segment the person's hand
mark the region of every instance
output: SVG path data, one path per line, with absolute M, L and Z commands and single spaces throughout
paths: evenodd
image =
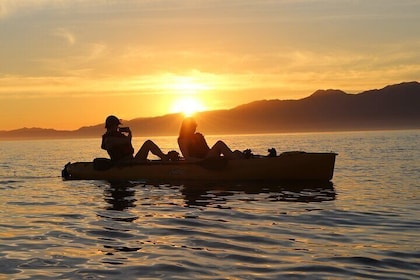
M 131 133 L 131 131 L 129 127 L 120 127 L 119 130 L 120 132 Z

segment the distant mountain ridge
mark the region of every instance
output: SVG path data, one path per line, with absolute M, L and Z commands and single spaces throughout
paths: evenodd
M 386 86 L 381 89 L 368 90 L 357 94 L 350 94 L 340 90 L 329 89 L 316 91 L 310 96 L 296 100 L 260 100 L 238 106 L 228 110 L 217 110 L 198 113 L 195 117 L 199 125 L 198 130 L 206 134 L 227 134 L 297 132 L 328 131 L 368 130 L 391 129 L 413 129 L 420 128 L 420 83 L 415 81 Z M 123 122 L 125 126 L 130 126 L 135 136 L 177 135 L 182 118 L 182 114 L 169 114 L 164 116 L 145 118 L 139 118 Z M 0 131 L 0 139 L 25 138 L 65 138 L 98 137 L 104 133 L 103 123 L 98 125 L 88 126 L 72 131 L 63 131 L 51 129 L 27 128 L 9 131 Z

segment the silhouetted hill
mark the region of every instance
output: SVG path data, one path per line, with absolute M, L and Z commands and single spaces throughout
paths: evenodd
M 22 129 L 18 129 L 9 131 L 0 131 L 0 139 L 24 139 L 28 138 L 33 139 L 58 138 L 69 138 L 73 137 L 74 131 L 61 131 L 52 129 L 36 128 L 20 128 Z
M 320 131 L 343 130 L 391 129 L 420 128 L 420 84 L 416 82 L 388 86 L 379 90 L 372 90 L 356 94 L 350 94 L 337 90 L 319 90 L 310 96 L 299 100 L 268 100 L 258 101 L 236 107 L 230 111 L 230 119 L 235 121 L 231 125 L 242 131 L 249 130 L 260 132 L 273 131 L 277 132 L 288 131 Z
M 294 132 L 364 130 L 393 129 L 409 129 L 420 128 L 420 84 L 416 81 L 387 86 L 385 88 L 366 91 L 358 94 L 349 94 L 339 90 L 318 90 L 308 97 L 297 100 L 261 100 L 238 106 L 229 110 L 210 111 L 198 113 L 195 117 L 199 124 L 198 130 L 206 134 L 224 134 Z M 135 119 L 124 122 L 124 126 L 130 126 L 135 136 L 177 135 L 182 118 L 182 114 L 170 114 L 157 117 Z M 104 133 L 103 123 L 97 125 L 83 127 L 75 131 L 58 131 L 49 129 L 27 128 L 17 130 L 0 132 L 0 139 L 21 138 L 44 138 L 99 137 Z

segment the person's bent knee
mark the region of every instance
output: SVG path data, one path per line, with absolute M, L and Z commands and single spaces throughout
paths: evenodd
M 224 141 L 219 140 L 215 143 L 216 148 L 217 147 L 222 147 L 227 145 L 223 142 Z
M 150 146 L 154 144 L 152 140 L 149 139 L 145 141 L 144 144 L 145 145 Z

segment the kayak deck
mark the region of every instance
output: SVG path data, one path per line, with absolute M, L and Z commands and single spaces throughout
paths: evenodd
M 63 170 L 63 178 L 69 180 L 105 180 L 109 181 L 126 180 L 142 180 L 156 182 L 162 182 L 205 181 L 249 181 L 264 180 L 268 181 L 291 180 L 302 180 L 327 181 L 331 180 L 333 176 L 336 154 L 332 153 L 285 152 L 275 157 L 252 157 L 248 159 L 227 160 L 223 157 L 219 158 L 207 159 L 197 162 L 188 162 L 183 160 L 177 161 L 161 161 L 131 162 L 124 164 L 116 165 L 104 170 L 97 170 L 92 162 L 82 162 L 68 163 Z

